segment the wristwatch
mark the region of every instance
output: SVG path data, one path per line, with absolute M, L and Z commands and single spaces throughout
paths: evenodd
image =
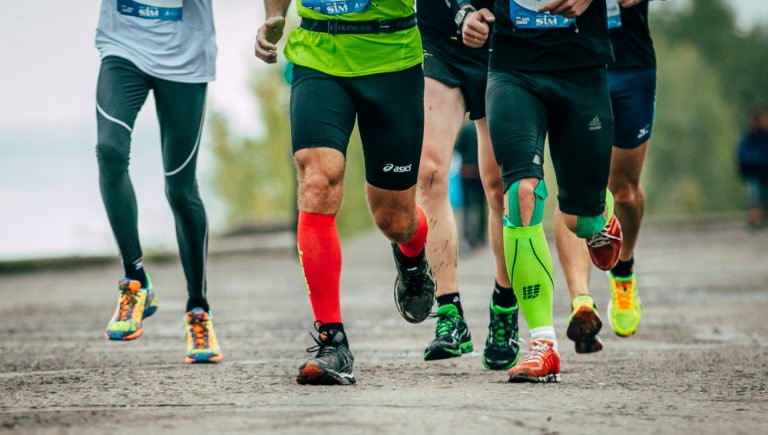
M 464 21 L 468 13 L 478 10 L 469 3 L 464 3 L 466 4 L 461 5 L 454 18 L 455 23 L 460 32 Z

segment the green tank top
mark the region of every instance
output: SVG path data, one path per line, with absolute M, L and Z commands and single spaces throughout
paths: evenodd
M 352 77 L 401 71 L 421 63 L 423 59 L 421 40 L 418 29 L 415 25 L 413 28 L 392 33 L 368 34 L 338 34 L 334 35 L 297 28 L 290 35 L 285 50 L 286 58 L 294 64 L 314 69 L 333 76 Z M 298 16 L 318 20 L 365 21 L 387 20 L 406 17 L 414 14 L 414 0 L 298 0 Z

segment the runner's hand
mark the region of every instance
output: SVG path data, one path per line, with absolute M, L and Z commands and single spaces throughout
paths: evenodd
M 541 12 L 547 12 L 553 15 L 561 15 L 570 18 L 577 17 L 584 13 L 592 2 L 592 0 L 553 0 L 538 10 Z
M 627 8 L 633 7 L 637 5 L 643 1 L 644 0 L 617 0 L 617 4 L 618 2 L 622 7 Z
M 255 55 L 266 63 L 276 63 L 277 59 L 277 48 L 276 43 L 281 39 L 285 23 L 285 18 L 281 16 L 268 17 L 265 22 L 258 30 L 256 38 L 255 51 Z
M 486 42 L 490 33 L 489 23 L 495 22 L 495 17 L 486 7 L 479 10 L 469 12 L 465 18 L 462 27 L 462 36 L 464 45 L 473 48 L 481 48 Z

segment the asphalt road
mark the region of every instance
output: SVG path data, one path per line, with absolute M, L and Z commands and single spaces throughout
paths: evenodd
M 221 255 L 210 258 L 209 295 L 225 357 L 221 365 L 185 366 L 182 320 L 185 290 L 178 262 L 149 265 L 161 301 L 158 313 L 146 321 L 144 336 L 132 343 L 105 342 L 102 331 L 114 308 L 119 267 L 113 265 L 0 276 L 0 432 L 36 433 L 239 433 L 493 433 L 766 433 L 768 422 L 768 231 L 752 232 L 737 221 L 718 224 L 680 224 L 645 227 L 637 253 L 637 269 L 645 315 L 637 335 L 623 340 L 604 330 L 604 352 L 578 356 L 564 334 L 569 302 L 557 264 L 555 314 L 563 364 L 562 384 L 507 384 L 505 374 L 484 369 L 479 358 L 487 329 L 487 304 L 493 282 L 491 253 L 483 252 L 461 259 L 460 272 L 464 306 L 474 338 L 476 352 L 457 359 L 427 363 L 422 360 L 422 350 L 433 334 L 433 324 L 410 325 L 398 317 L 392 298 L 394 272 L 387 241 L 372 233 L 345 242 L 342 299 L 345 321 L 355 357 L 357 385 L 348 387 L 308 387 L 295 384 L 296 370 L 310 344 L 311 313 L 295 258 L 286 253 Z M 608 295 L 606 278 L 595 271 L 591 280 L 599 309 L 604 313 Z

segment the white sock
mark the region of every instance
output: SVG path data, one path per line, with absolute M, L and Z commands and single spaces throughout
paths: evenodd
M 553 342 L 553 348 L 557 353 L 558 349 L 558 345 L 553 325 L 548 327 L 541 327 L 532 329 L 529 331 L 532 341 L 539 340 L 545 340 Z

